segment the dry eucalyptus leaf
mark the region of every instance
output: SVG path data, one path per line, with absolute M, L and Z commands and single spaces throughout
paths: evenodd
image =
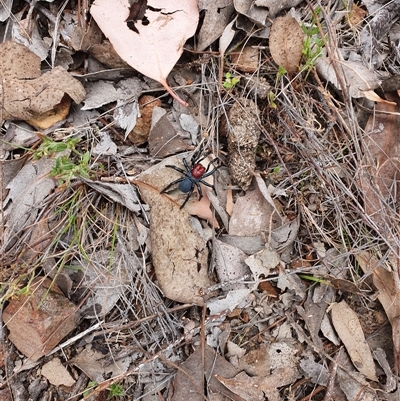
M 374 285 L 375 285 L 378 291 L 378 298 L 384 309 L 390 322 L 392 322 L 396 317 L 400 315 L 400 292 L 396 284 L 395 272 L 387 270 L 374 255 L 367 252 L 357 253 L 356 258 L 358 263 L 365 274 L 372 275 Z
M 212 44 L 216 40 L 221 36 L 229 22 L 234 9 L 233 4 L 233 0 L 217 0 L 212 2 L 205 0 L 198 0 L 199 9 L 206 13 L 198 36 L 197 50 L 202 51 Z
M 343 90 L 340 84 L 340 80 L 348 88 L 348 92 L 351 97 L 356 98 L 365 97 L 365 92 L 375 89 L 380 85 L 380 81 L 376 76 L 374 72 L 358 62 L 348 61 L 332 61 L 326 57 L 321 57 L 317 60 L 316 67 L 317 71 L 322 77 L 324 79 L 334 85 L 336 89 Z M 339 80 L 336 74 L 339 74 L 340 78 Z
M 60 32 L 64 41 L 76 51 L 88 51 L 93 45 L 100 44 L 102 37 L 102 33 L 96 24 L 92 21 L 87 25 L 86 29 L 83 28 L 80 21 L 81 15 L 71 10 L 65 10 L 63 13 L 63 18 L 64 20 Z
M 281 11 L 285 9 L 289 9 L 293 7 L 295 7 L 303 1 L 304 0 L 255 0 L 255 5 L 260 7 L 264 7 L 268 8 L 269 12 L 269 17 L 271 18 L 273 17 Z
M 134 22 L 134 27 L 128 21 L 130 14 L 130 0 L 116 0 L 112 2 L 108 0 L 96 0 L 90 10 L 93 17 L 103 32 L 110 41 L 120 57 L 131 66 L 143 74 L 161 83 L 168 92 L 179 102 L 186 105 L 172 90 L 168 84 L 166 78 L 182 54 L 184 42 L 196 32 L 199 14 L 196 0 L 170 0 L 166 2 L 162 0 L 147 0 L 148 7 L 145 11 L 146 24 L 139 20 Z
M 239 373 L 238 375 L 231 379 L 227 379 L 217 374 L 216 378 L 230 390 L 248 401 L 256 401 L 268 399 L 268 401 L 281 401 L 282 399 L 279 393 L 278 388 L 294 383 L 298 377 L 298 372 L 296 368 L 289 367 L 275 369 L 275 370 L 272 374 L 264 377 L 255 376 L 251 377 L 244 372 Z
M 272 207 L 262 195 L 259 189 L 256 188 L 252 191 L 247 191 L 245 195 L 237 198 L 229 224 L 229 235 L 238 236 L 246 236 L 250 237 L 258 235 L 262 232 L 265 232 L 279 228 L 282 224 L 282 220 Z
M 119 203 L 126 207 L 131 211 L 136 213 L 142 210 L 137 194 L 136 188 L 129 184 L 111 183 L 96 181 L 87 180 L 83 179 L 86 184 L 112 201 Z
M 145 95 L 140 98 L 138 103 L 139 105 L 140 117 L 137 118 L 136 124 L 132 131 L 128 134 L 128 138 L 131 142 L 137 146 L 144 144 L 148 139 L 150 131 L 153 111 L 154 107 L 161 107 L 162 103 L 161 100 L 149 95 Z
M 295 18 L 294 18 L 289 15 L 276 18 L 272 25 L 269 40 L 271 55 L 276 64 L 284 68 L 289 74 L 297 73 L 302 55 L 304 36 L 303 30 Z
M 10 15 L 13 2 L 13 0 L 5 0 L 0 3 L 0 22 L 2 22 L 6 21 L 9 17 Z
M 2 248 L 0 248 L 0 253 L 17 241 L 22 230 L 23 230 L 34 222 L 40 210 L 39 206 L 55 187 L 55 180 L 48 176 L 56 161 L 47 158 L 43 158 L 35 162 L 30 162 L 24 165 L 17 175 L 10 181 L 6 188 L 9 192 L 4 201 L 3 206 L 5 210 L 2 217 L 5 221 L 1 222 L 5 225 L 5 227 L 1 241 Z
M 308 357 L 301 360 L 299 364 L 300 368 L 306 377 L 310 379 L 312 383 L 324 386 L 328 385 L 329 376 L 329 372 L 327 368 L 320 363 L 318 363 L 315 361 L 313 356 L 309 355 Z
M 159 192 L 177 177 L 171 168 L 165 168 L 165 164 L 174 165 L 179 165 L 179 158 L 171 157 L 147 170 L 138 177 L 135 183 L 139 188 L 143 199 L 150 207 L 151 232 L 150 232 L 153 263 L 159 286 L 165 296 L 176 301 L 186 303 L 205 304 L 202 296 L 203 290 L 213 284 L 208 275 L 208 250 L 206 241 L 202 238 L 201 234 L 192 223 L 191 218 L 185 209 L 180 210 L 180 203 L 174 201 L 168 196 Z
M 131 356 L 120 358 L 116 355 L 111 356 L 107 353 L 105 354 L 97 350 L 89 343 L 87 346 L 69 361 L 69 364 L 75 366 L 84 372 L 87 377 L 94 381 L 99 383 L 104 381 L 106 377 L 114 377 L 122 374 L 127 371 L 129 364 L 133 361 Z
M 226 294 L 225 298 L 219 298 L 215 297 L 209 300 L 207 307 L 210 311 L 210 315 L 218 315 L 224 312 L 228 311 L 232 312 L 234 310 L 238 308 L 246 308 L 254 301 L 255 297 L 252 293 L 254 289 L 248 288 L 239 288 L 230 291 Z
M 340 303 L 334 303 L 331 309 L 332 317 L 332 321 L 336 331 L 345 346 L 348 353 L 355 367 L 370 380 L 377 381 L 374 361 L 369 347 L 367 343 L 360 323 L 357 314 L 349 307 L 345 301 L 341 301 Z
M 249 274 L 249 270 L 245 264 L 244 261 L 247 255 L 241 250 L 231 245 L 225 243 L 219 240 L 214 240 L 215 263 L 215 267 L 218 278 L 221 283 L 240 279 Z
M 249 46 L 245 46 L 240 52 L 232 53 L 231 56 L 231 61 L 234 65 L 235 70 L 247 73 L 255 73 L 259 67 L 259 49 L 255 47 Z
M 84 318 L 89 319 L 104 317 L 115 305 L 123 294 L 125 289 L 125 285 L 128 281 L 128 267 L 125 263 L 120 263 L 123 259 L 120 250 L 116 249 L 112 253 L 107 250 L 100 250 L 88 255 L 89 261 L 82 261 L 81 266 L 84 276 L 80 283 L 80 287 L 89 290 L 90 295 L 81 308 L 81 313 Z
M 153 110 L 152 117 L 152 121 L 150 133 L 148 139 L 151 156 L 162 158 L 188 149 L 188 144 L 183 139 L 181 133 L 177 131 L 165 110 L 165 109 L 156 106 Z
M 270 273 L 270 270 L 275 268 L 281 261 L 278 253 L 269 246 L 267 245 L 264 249 L 252 255 L 244 261 L 249 267 L 255 279 L 258 280 L 261 275 L 268 277 Z
M 228 399 L 236 401 L 242 401 L 238 398 L 234 394 L 225 388 L 215 377 L 216 373 L 230 378 L 237 374 L 237 369 L 214 351 L 212 348 L 206 345 L 204 348 L 198 347 L 195 351 L 185 362 L 181 364 L 174 381 L 174 392 L 171 401 L 201 401 L 205 400 L 204 393 L 204 387 L 200 384 L 207 379 L 207 386 L 211 394 L 216 394 L 225 395 L 224 399 Z M 204 371 L 199 368 L 204 361 Z M 192 380 L 187 380 L 189 376 Z
M 271 247 L 279 252 L 283 251 L 286 248 L 290 247 L 296 239 L 297 237 L 300 226 L 300 214 L 296 218 L 286 223 L 275 229 L 271 233 Z
M 246 16 L 248 19 L 259 27 L 265 27 L 266 20 L 268 16 L 268 10 L 264 7 L 259 7 L 258 5 L 254 4 L 254 0 L 234 0 L 234 5 L 237 12 L 241 14 Z
M 337 369 L 336 376 L 337 382 L 340 388 L 345 395 L 346 400 L 375 401 L 379 399 L 377 392 L 365 378 L 362 374 L 354 370 L 352 365 L 346 353 L 342 352 L 339 355 L 338 365 L 343 368 Z M 395 395 L 394 399 L 399 398 Z
M 80 103 L 84 99 L 85 93 L 83 86 L 66 71 L 61 67 L 56 67 L 51 71 L 41 75 L 40 66 L 40 59 L 25 47 L 19 44 L 11 42 L 5 42 L 0 45 L 0 80 L 2 83 L 2 97 L 0 97 L 0 109 L 1 111 L 0 120 L 31 120 L 38 117 L 44 113 L 51 111 L 65 99 L 65 94 L 69 95 L 76 103 Z

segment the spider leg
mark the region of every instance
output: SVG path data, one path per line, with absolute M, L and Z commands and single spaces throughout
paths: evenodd
M 205 181 L 204 182 L 201 178 L 199 181 L 199 182 L 208 187 L 212 188 L 215 186 L 211 184 L 210 184 Z
M 186 159 L 184 158 L 183 157 L 182 161 L 188 173 L 189 172 L 191 171 L 191 169 L 188 164 Z M 192 166 L 194 165 L 192 161 L 191 164 L 192 162 Z
M 207 173 L 210 167 L 210 166 L 214 165 L 212 164 L 218 160 L 218 158 L 215 158 L 209 162 L 207 167 L 205 171 L 205 173 Z
M 213 184 L 210 184 L 206 182 L 201 179 L 200 178 L 199 182 L 208 187 L 212 188 L 212 189 L 215 194 L 216 195 L 217 195 L 216 190 Z
M 180 209 L 182 209 L 188 201 L 193 192 L 194 188 L 194 186 L 192 186 L 185 200 L 181 206 L 180 205 Z
M 207 155 L 198 160 L 198 158 L 202 151 L 200 148 L 199 150 L 193 153 L 191 159 L 191 164 L 193 167 L 196 163 L 197 164 L 203 160 L 207 157 Z
M 196 185 L 199 196 L 199 200 L 198 198 L 199 202 L 201 200 L 203 196 L 201 187 L 199 183 L 200 182 L 202 181 L 200 180 L 199 180 L 195 182 L 195 186 Z
M 207 168 L 205 174 L 203 174 L 201 178 L 202 178 L 202 179 L 207 177 L 215 173 L 215 171 L 219 168 L 223 166 L 220 166 L 222 165 L 217 166 L 211 170 L 212 171 L 207 172 Z
M 171 168 L 183 174 L 184 174 L 188 173 L 184 170 L 176 166 L 172 165 L 165 165 L 165 167 Z M 189 168 L 188 171 L 190 171 Z
M 160 193 L 164 193 L 170 188 L 174 185 L 181 182 L 182 181 L 187 177 L 182 177 L 174 181 L 167 185 L 164 189 L 160 191 Z

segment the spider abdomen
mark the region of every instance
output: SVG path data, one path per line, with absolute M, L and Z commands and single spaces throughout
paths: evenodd
M 192 189 L 193 185 L 189 178 L 185 178 L 184 180 L 180 182 L 178 187 L 181 192 L 186 193 L 187 193 Z

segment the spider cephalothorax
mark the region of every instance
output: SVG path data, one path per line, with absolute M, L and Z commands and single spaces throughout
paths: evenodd
M 210 167 L 218 158 L 213 159 L 208 165 L 206 169 L 200 162 L 205 159 L 207 155 L 199 159 L 198 160 L 199 153 L 195 152 L 192 157 L 190 167 L 188 164 L 186 159 L 184 157 L 182 160 L 185 167 L 186 171 L 174 165 L 166 165 L 166 167 L 172 168 L 184 175 L 180 178 L 172 182 L 163 189 L 161 193 L 165 192 L 174 185 L 177 184 L 180 191 L 188 194 L 180 208 L 182 209 L 189 199 L 193 192 L 196 186 L 199 196 L 199 201 L 203 195 L 200 183 L 211 188 L 215 191 L 215 189 L 213 185 L 206 182 L 203 179 L 213 174 L 220 166 L 216 166 L 210 171 L 208 171 Z

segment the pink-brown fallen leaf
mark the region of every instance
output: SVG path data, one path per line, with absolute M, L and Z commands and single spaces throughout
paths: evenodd
M 210 225 L 216 228 L 219 228 L 219 224 L 212 212 L 210 206 L 210 201 L 207 195 L 208 188 L 207 190 L 203 185 L 202 187 L 203 195 L 202 200 L 194 199 L 188 202 L 186 206 L 186 209 L 190 215 L 195 215 L 203 219 L 207 220 Z
M 182 54 L 184 42 L 196 32 L 199 14 L 196 0 L 170 0 L 166 2 L 162 0 L 148 0 L 144 16 L 145 25 L 142 20 L 134 21 L 134 27 L 128 25 L 127 21 L 130 15 L 130 5 L 129 0 L 96 0 L 93 4 L 90 11 L 100 28 L 110 41 L 120 57 L 131 66 L 143 74 L 161 83 L 168 92 L 178 101 L 186 106 L 188 105 L 174 93 L 167 83 L 166 78 Z

